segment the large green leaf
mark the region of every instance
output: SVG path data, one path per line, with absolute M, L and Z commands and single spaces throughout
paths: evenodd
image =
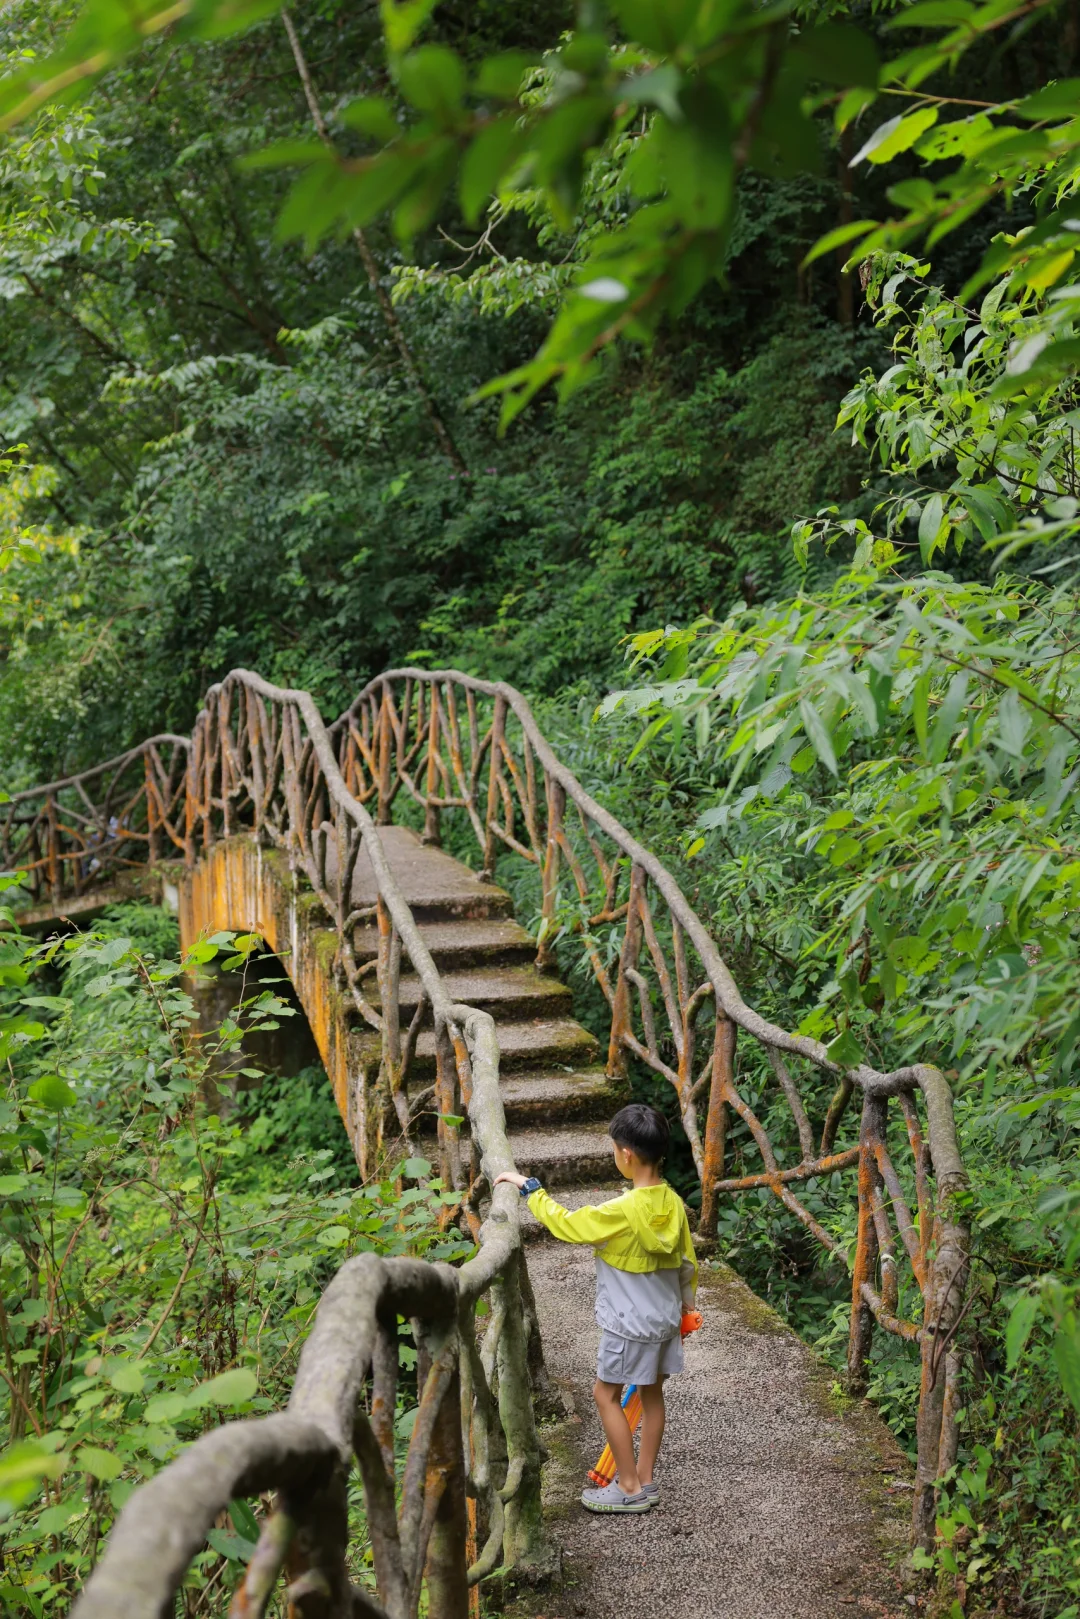
M 245 1367 L 226 1371 L 193 1389 L 186 1398 L 189 1406 L 193 1409 L 213 1405 L 235 1408 L 247 1403 L 257 1392 L 258 1380 L 255 1371 Z
M 901 153 L 910 149 L 915 143 L 937 120 L 938 112 L 936 107 L 926 107 L 909 114 L 895 116 L 879 126 L 864 143 L 851 160 L 852 168 L 865 160 L 875 164 L 882 164 L 888 162 Z
M 19 1442 L 0 1453 L 0 1522 L 34 1498 L 44 1480 L 59 1477 L 67 1462 L 66 1456 L 35 1440 Z
M 388 49 L 392 56 L 400 55 L 409 48 L 422 29 L 435 6 L 435 0 L 380 0 L 380 11 Z
M 1077 1325 L 1075 1316 L 1071 1316 L 1068 1322 L 1058 1329 L 1053 1340 L 1053 1356 L 1061 1384 L 1076 1413 L 1080 1413 L 1080 1329 Z
M 120 1457 L 110 1451 L 94 1445 L 86 1444 L 80 1447 L 74 1456 L 74 1465 L 81 1470 L 104 1482 L 110 1482 L 118 1478 L 123 1469 L 123 1463 Z
M 817 757 L 835 777 L 838 773 L 837 759 L 832 739 L 823 719 L 811 699 L 802 697 L 799 702 L 799 713 L 808 739 Z
M 1005 1339 L 1007 1367 L 1010 1371 L 1014 1369 L 1023 1353 L 1040 1310 L 1040 1300 L 1037 1293 L 1025 1292 L 1019 1296 L 1012 1308 L 1006 1328 Z
M 484 208 L 497 191 L 500 182 L 524 150 L 525 138 L 514 114 L 507 114 L 489 122 L 472 142 L 462 162 L 459 180 L 459 192 L 463 212 L 468 223 L 475 224 Z
M 29 1087 L 28 1095 L 31 1100 L 48 1109 L 57 1112 L 74 1105 L 78 1100 L 76 1091 L 65 1081 L 57 1075 L 46 1075 L 33 1082 Z
M 466 85 L 466 72 L 460 58 L 446 46 L 426 45 L 404 56 L 399 65 L 398 74 L 401 90 L 409 102 L 419 110 L 434 115 L 441 123 L 452 123 L 462 107 Z
M 127 1362 L 116 1366 L 109 1376 L 110 1385 L 119 1392 L 130 1395 L 141 1393 L 145 1382 L 144 1374 L 137 1364 L 133 1362 Z

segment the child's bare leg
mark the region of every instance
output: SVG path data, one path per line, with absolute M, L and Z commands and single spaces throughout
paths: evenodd
M 616 1464 L 620 1488 L 627 1494 L 636 1494 L 641 1489 L 634 1452 L 632 1433 L 621 1405 L 622 1385 L 596 1380 L 593 1390 L 594 1399 Z
M 665 1430 L 666 1414 L 663 1387 L 665 1379 L 662 1374 L 656 1383 L 649 1385 L 641 1385 L 638 1391 L 642 1401 L 643 1415 L 638 1461 L 638 1475 L 642 1485 L 652 1483 L 654 1468 Z

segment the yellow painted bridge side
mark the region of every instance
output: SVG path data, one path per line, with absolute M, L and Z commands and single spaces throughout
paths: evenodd
M 334 979 L 333 964 L 338 945 L 336 933 L 326 923 L 323 909 L 304 881 L 277 852 L 264 849 L 253 838 L 238 836 L 217 842 L 178 878 L 181 945 L 186 949 L 203 936 L 221 931 L 258 934 L 281 960 L 310 1026 L 363 1175 L 372 1170 L 370 1120 L 365 1116 L 370 1087 L 365 1081 L 365 1059 L 356 1022 Z

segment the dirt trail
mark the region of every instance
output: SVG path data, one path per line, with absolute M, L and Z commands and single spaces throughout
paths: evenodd
M 848 1615 L 906 1619 L 919 1609 L 905 1592 L 901 1569 L 911 1504 L 911 1470 L 887 1428 L 867 1406 L 836 1398 L 831 1371 L 724 1265 L 704 1267 L 699 1298 L 706 1326 L 687 1343 L 686 1371 L 669 1384 L 668 1432 L 658 1471 L 662 1503 L 643 1517 L 597 1518 L 579 1507 L 584 1473 L 604 1443 L 591 1397 L 598 1329 L 593 1324 L 593 1252 L 563 1245 L 537 1232 L 527 1247 L 548 1366 L 567 1411 L 567 1420 L 543 1430 L 551 1458 L 545 1469 L 545 1503 L 563 1554 L 563 1575 L 556 1588 L 530 1605 L 547 1619 L 835 1619 Z M 610 1189 L 567 1197 L 574 1205 L 612 1195 Z

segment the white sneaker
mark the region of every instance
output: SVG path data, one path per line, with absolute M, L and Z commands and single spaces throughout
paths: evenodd
M 643 1489 L 635 1494 L 626 1494 L 614 1480 L 604 1488 L 584 1489 L 581 1496 L 582 1505 L 591 1512 L 605 1514 L 638 1514 L 650 1511 L 654 1499 Z

